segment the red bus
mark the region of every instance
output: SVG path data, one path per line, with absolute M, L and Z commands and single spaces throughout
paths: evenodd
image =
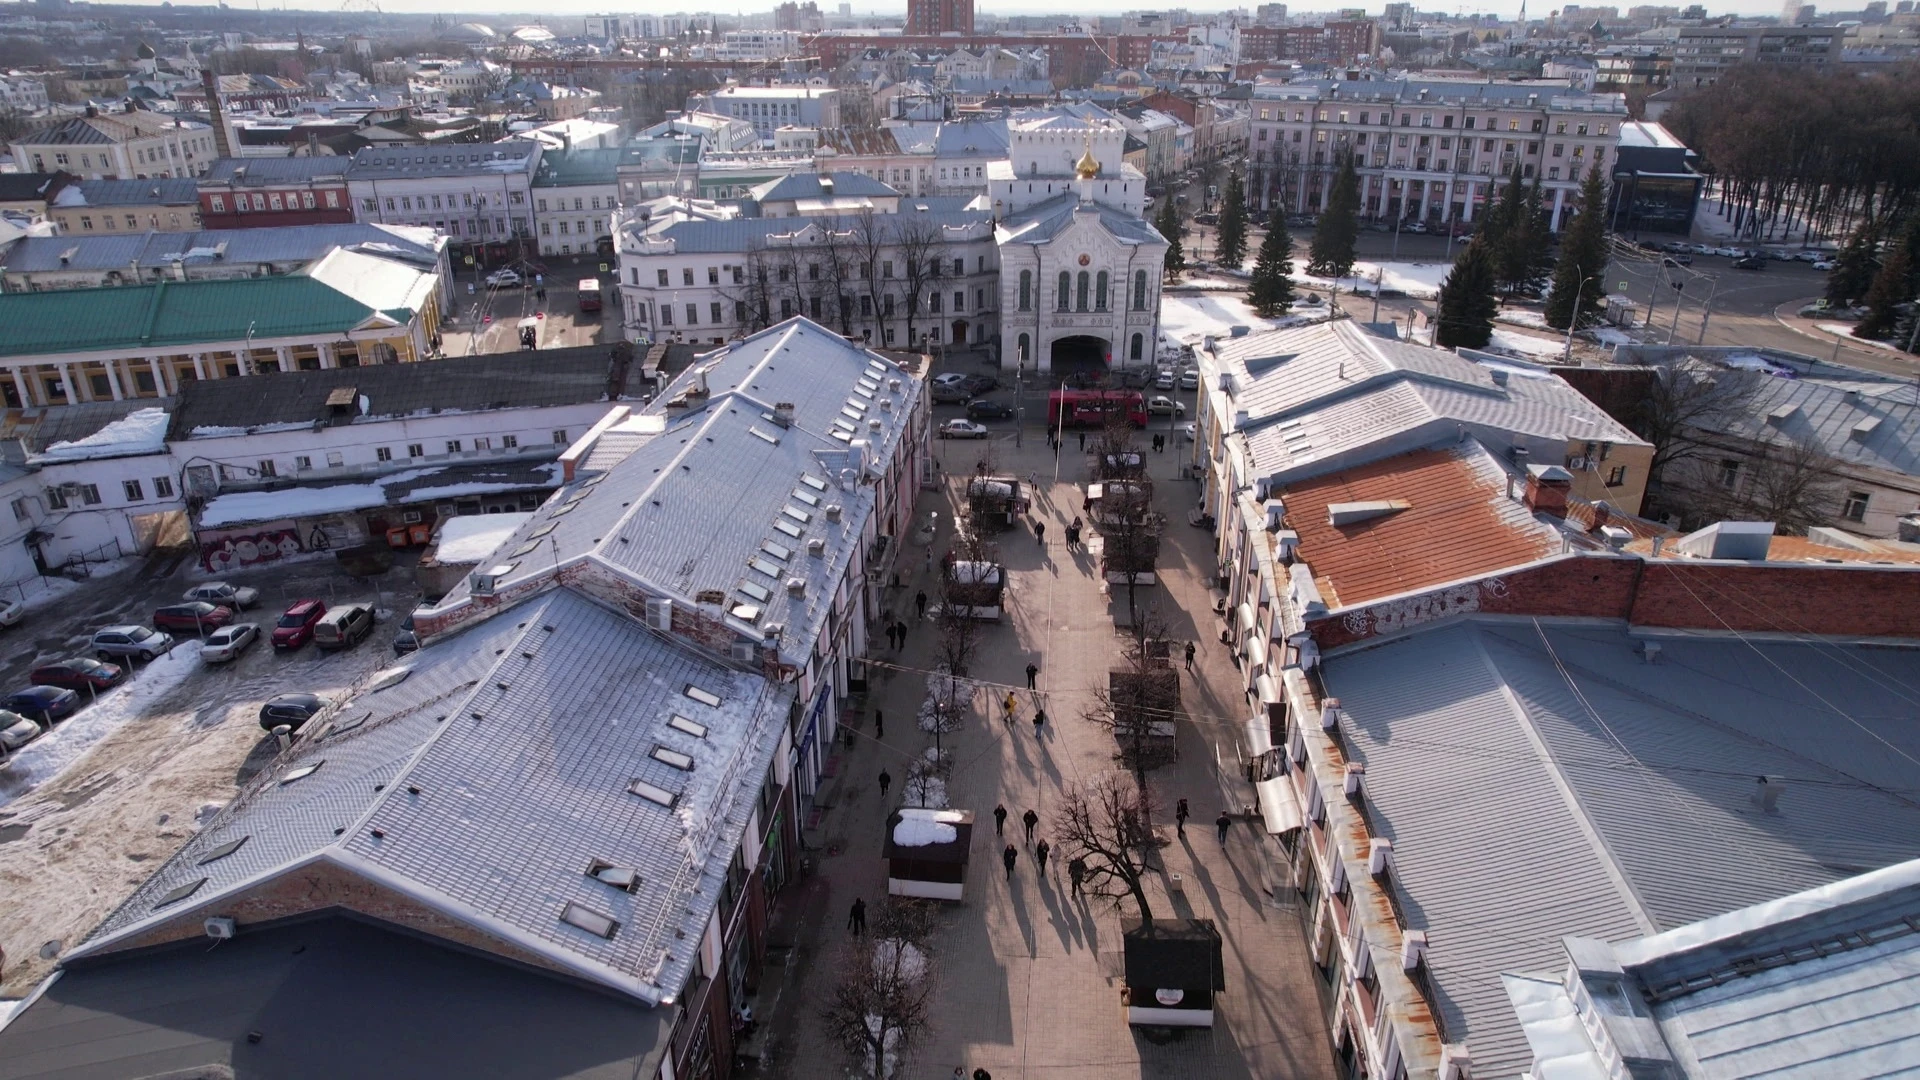
M 1109 389 L 1067 389 L 1050 391 L 1048 405 L 1048 426 L 1085 427 L 1102 427 L 1107 424 L 1109 415 L 1123 414 L 1135 427 L 1145 427 L 1148 421 L 1144 395 L 1138 390 Z

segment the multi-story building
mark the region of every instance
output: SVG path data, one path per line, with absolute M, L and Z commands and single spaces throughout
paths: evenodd
M 833 128 L 841 126 L 839 90 L 802 85 L 744 86 L 727 86 L 689 102 L 689 110 L 701 110 L 748 121 L 761 139 L 771 141 L 779 128 L 790 126 L 821 128 Z
M 21 74 L 0 74 L 0 111 L 19 113 L 34 113 L 46 109 L 49 104 L 45 80 L 38 77 Z
M 354 154 L 346 176 L 357 221 L 430 226 L 448 235 L 457 244 L 497 244 L 534 237 L 531 185 L 542 155 L 542 143 L 532 140 L 511 139 L 500 142 L 437 147 L 366 147 Z
M 0 212 L 18 221 L 37 222 L 46 220 L 51 205 L 62 189 L 75 182 L 75 177 L 64 173 L 21 172 L 17 173 L 0 173 Z
M 1252 132 L 1248 192 L 1254 206 L 1306 213 L 1321 207 L 1343 155 L 1352 154 L 1361 182 L 1361 214 L 1373 218 L 1471 221 L 1493 199 L 1511 171 L 1540 180 L 1557 231 L 1590 168 L 1608 174 L 1627 111 L 1623 95 L 1574 93 L 1563 86 L 1408 79 L 1315 80 L 1258 86 L 1250 103 Z
M 796 30 L 777 30 L 773 31 L 726 31 L 716 49 L 716 55 L 723 59 L 734 60 L 772 60 L 796 55 L 799 47 L 800 33 Z
M 1063 374 L 1080 369 L 1144 365 L 1153 361 L 1158 333 L 1161 270 L 1167 243 L 1143 218 L 1146 177 L 1122 161 L 1128 130 L 1118 119 L 1094 106 L 1074 106 L 1012 114 L 1008 121 L 1009 157 L 989 167 L 989 191 L 998 225 L 1002 363 Z
M 148 179 L 144 180 L 88 180 L 66 186 L 53 199 L 47 214 L 63 234 L 88 235 L 100 232 L 193 231 L 202 227 L 197 188 L 193 179 Z
M 1001 300 L 992 212 L 963 208 L 966 200 L 926 196 L 904 205 L 898 192 L 862 175 L 798 173 L 755 187 L 749 197 L 770 217 L 737 217 L 718 205 L 665 202 L 624 208 L 616 226 L 624 322 L 629 340 L 722 343 L 791 317 L 806 316 L 849 337 L 886 347 L 952 342 L 986 344 L 1000 331 Z
M 532 182 L 535 221 L 537 226 L 539 251 L 544 255 L 565 255 L 594 252 L 602 239 L 610 237 L 612 219 L 619 202 L 617 168 L 626 153 L 620 148 L 544 152 Z
M 353 250 L 419 267 L 436 268 L 444 280 L 448 274 L 445 238 L 427 228 L 348 224 L 248 229 L 213 229 L 190 233 L 142 233 L 136 236 L 90 235 L 21 238 L 0 255 L 0 288 L 7 292 L 42 292 L 66 289 L 108 287 L 164 281 L 228 280 L 302 273 L 339 249 Z
M 10 409 L 175 394 L 183 382 L 298 369 L 344 367 L 419 360 L 436 348 L 443 290 L 437 270 L 339 248 L 304 273 L 239 280 L 169 281 L 112 288 L 0 294 L 0 394 Z
M 953 33 L 967 35 L 974 33 L 974 0 L 909 0 L 905 32 L 910 35 L 918 34 L 929 35 Z
M 216 159 L 198 184 L 201 221 L 208 227 L 229 229 L 343 223 L 355 220 L 346 175 L 351 159 L 340 156 L 321 155 L 293 157 Z
M 84 114 L 24 135 L 13 142 L 14 159 L 24 168 L 34 172 L 63 171 L 88 179 L 192 178 L 203 174 L 218 154 L 213 129 L 206 124 L 135 109 L 105 114 L 89 104 Z
M 933 160 L 927 153 L 910 153 L 902 148 L 894 130 L 885 128 L 875 129 L 841 128 L 821 131 L 815 153 L 816 166 L 823 171 L 839 173 L 858 173 L 887 184 L 902 195 L 912 196 L 938 193 L 933 178 Z
M 1712 86 L 1728 69 L 1747 63 L 1774 64 L 1821 69 L 1840 63 L 1846 30 L 1843 26 L 1765 26 L 1761 27 L 1689 26 L 1678 28 L 1673 45 L 1672 84 L 1682 87 Z

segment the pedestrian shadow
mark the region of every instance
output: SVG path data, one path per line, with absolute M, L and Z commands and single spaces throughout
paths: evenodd
M 1029 958 L 1037 956 L 1036 941 L 1032 917 L 1028 909 L 1023 889 L 1018 887 L 1020 871 L 1016 869 L 1013 879 L 1007 883 L 1014 914 Z M 1023 860 L 1031 864 L 1031 856 L 1027 855 Z
M 1050 881 L 1043 876 L 1042 881 L 1043 898 L 1049 914 L 1049 919 L 1060 938 L 1062 946 L 1071 953 L 1081 940 L 1077 919 L 1063 907 L 1063 897 L 1059 891 L 1051 887 Z

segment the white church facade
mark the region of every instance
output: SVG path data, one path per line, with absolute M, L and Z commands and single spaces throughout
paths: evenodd
M 1009 156 L 987 167 L 1000 260 L 1001 366 L 1023 365 L 1040 372 L 1081 370 L 1098 364 L 1114 368 L 1147 366 L 1154 358 L 1166 242 L 1144 218 L 1146 177 L 1122 161 L 1126 130 L 1118 120 L 1095 107 L 1072 106 L 1014 115 L 1009 121 Z

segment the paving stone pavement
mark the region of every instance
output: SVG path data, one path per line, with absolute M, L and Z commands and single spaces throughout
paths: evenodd
M 1221 846 L 1212 823 L 1221 809 L 1244 806 L 1252 791 L 1235 776 L 1235 746 L 1246 705 L 1211 607 L 1211 537 L 1185 523 L 1197 486 L 1178 477 L 1184 446 L 1149 455 L 1159 508 L 1170 520 L 1160 566 L 1162 583 L 1137 592 L 1169 622 L 1172 637 L 1199 642 L 1198 677 L 1184 682 L 1178 763 L 1150 774 L 1164 812 L 1164 871 L 1153 896 L 1156 915 L 1212 917 L 1224 937 L 1227 990 L 1216 1001 L 1216 1026 L 1156 1042 L 1129 1028 L 1119 999 L 1121 913 L 1102 901 L 1071 898 L 1062 854 L 1039 876 L 1025 839 L 1013 880 L 1006 881 L 990 812 L 998 801 L 1008 806 L 1008 837 L 1020 834 L 1019 818 L 1030 806 L 1041 816 L 1037 835 L 1050 836 L 1051 817 L 1068 787 L 1114 768 L 1112 734 L 1080 717 L 1123 645 L 1109 604 L 1125 610 L 1124 585 L 1108 597 L 1087 554 L 1064 547 L 1064 526 L 1080 509 L 1087 467 L 1070 432 L 1055 481 L 1045 437 L 1031 432 L 1020 449 L 1006 438 L 992 448 L 999 469 L 1042 479 L 1034 514 L 1049 525 L 1044 547 L 1025 523 L 1000 534 L 1001 558 L 1010 571 L 1009 616 L 984 630 L 975 676 L 1025 692 L 1025 666 L 1033 661 L 1050 722 L 1038 739 L 1028 719 L 1007 727 L 985 693 L 961 731 L 944 738 L 956 761 L 948 800 L 978 814 L 964 903 L 943 906 L 932 945 L 938 990 L 935 1025 L 896 1075 L 904 1080 L 950 1080 L 955 1066 L 988 1068 L 995 1080 L 1090 1080 L 1109 1077 L 1312 1080 L 1336 1075 L 1322 1001 L 1296 910 L 1268 894 L 1270 840 L 1242 820 Z M 818 1012 L 837 976 L 848 908 L 857 896 L 875 905 L 886 893 L 881 848 L 887 807 L 898 804 L 908 761 L 932 742 L 913 722 L 935 654 L 935 629 L 922 622 L 898 655 L 882 646 L 877 657 L 902 668 L 874 679 L 871 705 L 885 711 L 885 738 L 874 739 L 870 711 L 825 798 L 834 805 L 812 835 L 816 873 L 789 887 L 770 938 L 780 947 L 761 983 L 759 1013 L 769 1025 L 757 1077 L 850 1076 L 845 1060 L 823 1037 Z M 933 590 L 917 549 L 901 561 L 913 571 L 892 606 L 909 618 L 915 589 Z M 982 448 L 948 443 L 939 450 L 951 478 L 970 474 Z M 939 508 L 943 526 L 934 551 L 951 544 L 951 492 L 923 492 L 920 513 Z M 1175 835 L 1172 807 L 1185 796 L 1194 814 L 1185 838 Z M 884 805 L 875 779 L 883 767 L 895 780 Z M 1184 896 L 1169 895 L 1165 873 L 1185 876 Z

